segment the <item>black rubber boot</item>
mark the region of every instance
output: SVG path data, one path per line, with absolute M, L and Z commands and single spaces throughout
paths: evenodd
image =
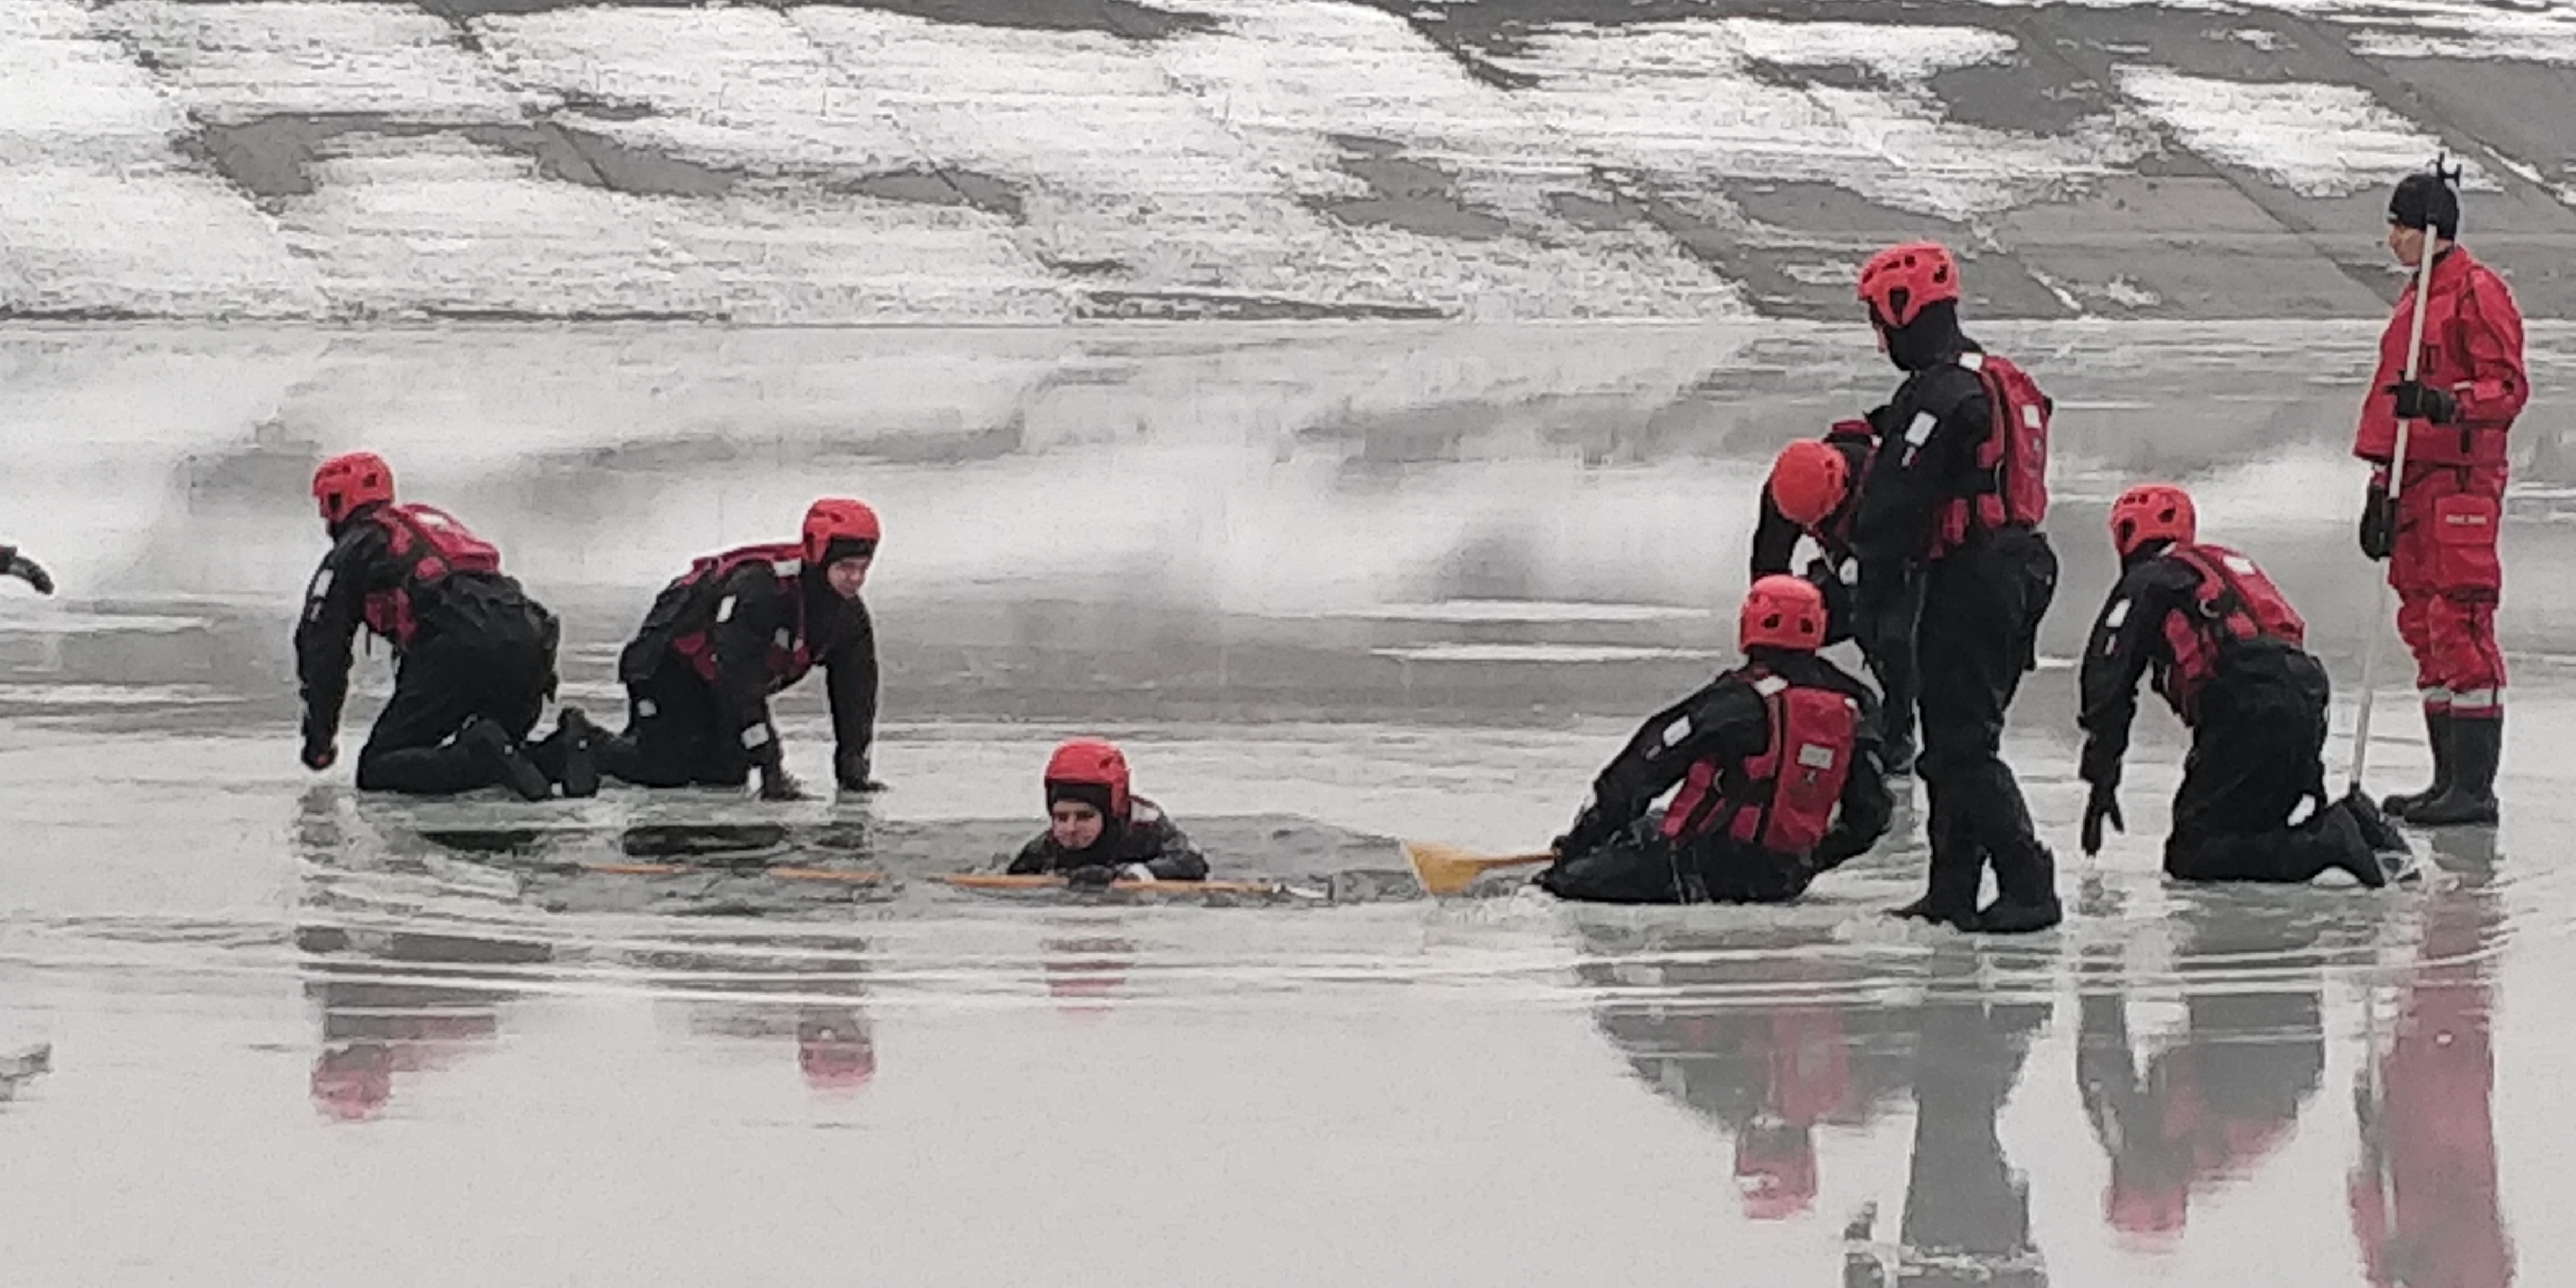
M 2062 905 L 2054 889 L 2055 868 L 2053 854 L 2043 846 L 2033 845 L 2031 853 L 1998 867 L 1998 898 L 1979 912 L 1966 928 L 1982 933 L 2007 934 L 2032 933 L 2056 926 L 2063 920 Z
M 598 733 L 581 708 L 567 705 L 560 710 L 555 738 L 559 742 L 563 761 L 560 779 L 564 796 L 570 800 L 595 796 L 600 786 L 599 769 L 594 748 Z
M 2491 825 L 2499 820 L 2499 804 L 2492 789 L 2500 765 L 2503 720 L 2500 714 L 2493 718 L 2451 718 L 2453 777 L 2448 789 L 2435 799 L 2408 810 L 2406 820 L 2421 826 Z
M 2410 794 L 2392 795 L 2384 799 L 2381 807 L 2387 815 L 2403 820 L 2408 818 L 2410 811 L 2430 803 L 2449 791 L 2453 775 L 2453 721 L 2447 708 L 2438 710 L 2424 707 L 2424 718 L 2433 765 L 2433 782 L 2425 790 Z
M 456 738 L 457 743 L 470 749 L 493 770 L 498 781 L 524 799 L 532 801 L 548 799 L 552 794 L 552 784 L 518 745 L 499 725 L 478 717 L 461 729 Z
M 2349 873 L 2365 888 L 2382 888 L 2388 883 L 2387 873 L 2349 801 L 2339 801 L 2325 808 L 2311 824 L 2312 833 L 2301 841 L 2316 848 L 2317 872 L 2338 868 Z

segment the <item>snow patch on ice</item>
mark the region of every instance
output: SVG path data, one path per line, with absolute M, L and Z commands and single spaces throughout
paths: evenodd
M 1225 18 L 1224 29 L 1162 41 L 1156 62 L 1302 202 L 1335 203 L 1373 198 L 1372 189 L 1343 167 L 1350 154 L 1334 135 L 1393 146 L 1394 156 L 1455 177 L 1455 190 L 1444 197 L 1391 199 L 1380 220 L 1353 220 L 1341 230 L 1349 258 L 1335 269 L 1400 282 L 1410 294 L 1470 318 L 1543 318 L 1741 316 L 1748 308 L 1737 289 L 1652 227 L 1608 229 L 1571 223 L 1556 208 L 1560 196 L 1608 203 L 1616 197 L 1596 180 L 1594 167 L 1621 163 L 1552 127 L 1522 94 L 1507 93 L 1478 81 L 1399 17 L 1363 6 L 1307 0 L 1204 0 L 1193 7 Z M 1483 235 L 1444 235 L 1408 226 L 1408 217 L 1478 224 Z
M 420 120 L 510 121 L 519 118 L 521 104 L 460 41 L 454 26 L 410 4 L 190 3 L 183 0 L 127 0 L 99 11 L 99 25 L 150 53 L 164 83 L 203 118 L 235 121 L 282 113 L 382 113 Z
M 2195 150 L 2264 175 L 2305 197 L 2338 197 L 2380 186 L 2422 168 L 2446 144 L 2380 104 L 2369 91 L 2355 86 L 2304 82 L 2251 83 L 2196 76 L 2160 67 L 2129 65 L 2116 69 L 2119 87 Z M 2492 190 L 2499 186 L 2473 163 L 2464 163 L 2462 187 Z
M 1822 183 L 1843 187 L 1886 206 L 1962 221 L 2013 207 L 2081 182 L 2120 173 L 2148 148 L 2143 134 L 2109 118 L 2089 119 L 2057 138 L 2006 132 L 1951 121 L 1925 81 L 1938 71 L 2012 56 L 2012 38 L 1980 28 L 1727 19 L 1638 24 L 1613 30 L 1546 28 L 1531 37 L 1525 53 L 1496 60 L 1540 82 L 1519 96 L 1543 122 L 1608 164 L 1647 169 L 1685 180 L 1741 179 Z M 1895 82 L 1890 89 L 1852 89 L 1820 84 L 1788 88 L 1756 75 L 1752 63 L 1782 59 L 1806 66 L 1860 63 Z
M 1463 663 L 1589 663 L 1712 658 L 1724 655 L 1720 651 L 1654 647 L 1558 644 L 1444 643 L 1429 645 L 1372 649 L 1371 654 L 1406 662 Z
M 1526 600 L 1451 600 L 1432 603 L 1395 603 L 1361 608 L 1332 610 L 1315 616 L 1375 620 L 1456 623 L 1518 624 L 1630 623 L 1651 621 L 1704 619 L 1712 615 L 1707 610 L 1668 605 Z

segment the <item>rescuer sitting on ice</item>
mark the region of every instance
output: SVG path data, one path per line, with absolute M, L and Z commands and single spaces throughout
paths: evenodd
M 2303 649 L 2304 623 L 2268 577 L 2248 558 L 2224 547 L 2197 542 L 2193 500 L 2180 487 L 2152 484 L 2130 488 L 2112 506 L 2108 529 L 2124 568 L 2092 630 L 2081 667 L 2082 778 L 2091 786 L 2080 838 L 2086 855 L 2099 852 L 2104 822 L 2125 829 L 2116 798 L 2141 676 L 2151 674 L 2156 689 L 2193 734 L 2163 853 L 2163 870 L 2179 880 L 2301 882 L 2338 867 L 2369 887 L 2383 886 L 2408 855 L 2405 841 L 2359 790 L 2328 802 L 2321 755 L 2328 731 L 2329 682 L 2322 666 Z M 2303 801 L 2314 811 L 2302 823 L 2289 822 Z
M 1558 857 L 1534 882 L 1562 899 L 1618 903 L 1776 902 L 1794 899 L 1820 874 L 1867 850 L 1886 829 L 1893 807 L 1878 757 L 1875 700 L 1865 685 L 1816 654 L 1826 634 L 1826 607 L 1817 587 L 1798 577 L 1775 575 L 1755 581 L 1741 605 L 1738 640 L 1746 660 L 1679 703 L 1653 716 L 1596 779 L 1592 800 L 1551 848 Z M 1648 807 L 1677 783 L 1680 789 L 1660 815 Z
M 573 796 L 596 791 L 596 776 L 565 751 L 586 727 L 577 708 L 564 708 L 560 729 L 540 756 L 554 765 L 547 773 L 523 743 L 556 686 L 557 621 L 501 571 L 498 551 L 439 508 L 396 501 L 392 472 L 379 456 L 361 451 L 332 458 L 317 468 L 311 489 L 333 544 L 311 581 L 294 636 L 303 712 L 302 762 L 318 772 L 334 763 L 356 632 L 361 625 L 390 644 L 397 659 L 394 693 L 380 713 L 357 762 L 356 785 L 362 790 L 441 795 L 501 784 L 530 800 L 548 797 L 556 780 Z
M 1188 838 L 1153 801 L 1131 795 L 1128 763 L 1116 745 L 1095 739 L 1073 739 L 1058 745 L 1048 760 L 1042 780 L 1050 819 L 1048 830 L 1030 841 L 1007 868 L 1010 874 L 1062 873 L 1073 885 L 1105 885 L 1114 880 L 1200 881 L 1206 879 L 1210 866 Z

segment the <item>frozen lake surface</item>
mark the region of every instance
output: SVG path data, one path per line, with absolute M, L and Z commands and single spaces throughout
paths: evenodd
M 2124 795 L 2133 829 L 2089 861 L 2077 852 L 2071 653 L 2110 573 L 2100 510 L 2124 480 L 2163 471 L 2200 492 L 2208 531 L 2261 557 L 2301 605 L 2335 672 L 2346 730 L 2372 588 L 2348 546 L 2360 471 L 2338 455 L 2367 330 L 2103 328 L 2013 331 L 2067 411 L 2055 538 L 2069 570 L 2007 748 L 2059 860 L 2066 926 L 2029 940 L 1979 941 L 1882 919 L 1920 880 L 1920 796 L 1890 842 L 1786 909 L 1578 910 L 1508 888 L 1435 904 L 1405 888 L 1393 837 L 1510 851 L 1544 844 L 1637 717 L 1696 683 L 1724 652 L 1756 477 L 1773 447 L 1891 384 L 1862 336 L 1766 329 L 881 333 L 20 331 L 0 338 L 18 461 L 0 484 L 0 529 L 62 574 L 63 599 L 0 603 L 0 1270 L 10 1284 L 1231 1283 L 2416 1284 L 2546 1283 L 2576 1256 L 2553 1151 L 2571 1138 L 2570 769 L 2552 755 L 2576 706 L 2554 417 L 2535 412 L 2507 533 L 2513 703 L 2502 828 L 2431 837 L 2427 880 L 2396 891 L 2168 887 L 2156 853 L 2183 740 L 2165 716 L 2144 715 Z M 703 793 L 556 804 L 367 801 L 296 766 L 286 626 L 319 545 L 302 490 L 317 451 L 383 448 L 413 492 L 458 510 L 568 622 L 567 695 L 614 713 L 609 656 L 658 583 L 698 549 L 786 532 L 810 494 L 848 490 L 881 501 L 890 535 L 871 590 L 889 669 L 879 799 L 771 806 Z M 1288 877 L 1315 896 L 1238 904 L 1029 902 L 940 889 L 920 877 L 980 864 L 1039 825 L 1038 763 L 1057 737 L 1118 736 L 1151 795 L 1214 847 L 1220 874 Z M 680 856 L 882 869 L 910 879 L 879 887 L 581 869 Z M 2374 785 L 2413 788 L 2425 762 L 2395 667 L 2383 676 Z M 814 694 L 781 705 L 795 768 L 822 781 L 827 737 Z M 2564 388 L 2567 336 L 2535 329 L 2535 379 Z M 382 656 L 363 662 L 347 750 L 385 688 Z

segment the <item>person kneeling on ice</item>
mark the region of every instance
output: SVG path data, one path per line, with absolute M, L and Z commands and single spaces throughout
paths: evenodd
M 1826 608 L 1818 588 L 1801 578 L 1778 574 L 1756 580 L 1742 603 L 1738 636 L 1746 662 L 1648 721 L 1595 781 L 1592 800 L 1552 848 L 1558 859 L 1533 883 L 1563 899 L 1618 903 L 1774 902 L 1798 897 L 1815 876 L 1870 848 L 1887 828 L 1894 807 L 1879 760 L 1875 699 L 1861 682 L 1815 654 L 1826 633 Z M 1680 789 L 1658 818 L 1650 803 L 1679 783 Z
M 1073 885 L 1105 885 L 1114 880 L 1202 881 L 1210 867 L 1189 839 L 1152 801 L 1131 795 L 1129 770 L 1122 752 L 1113 743 L 1077 738 L 1060 744 L 1049 758 L 1043 780 L 1050 821 L 1049 830 L 1030 841 L 1006 869 L 1012 875 L 1062 873 Z
M 875 511 L 857 499 L 823 498 L 810 505 L 797 543 L 751 546 L 701 558 L 662 591 L 620 657 L 619 674 L 630 695 L 630 723 L 620 735 L 599 738 L 595 753 L 600 771 L 640 787 L 743 786 L 757 766 L 764 800 L 798 799 L 803 791 L 786 769 L 767 698 L 801 680 L 818 661 L 827 670 L 827 693 L 836 739 L 835 772 L 842 791 L 880 791 L 871 774 L 870 754 L 878 697 L 878 664 L 871 619 L 859 597 L 881 538 Z
M 1777 456 L 1763 488 L 1758 522 L 1751 540 L 1751 576 L 1789 574 L 1801 537 L 1818 550 L 1802 575 L 1822 592 L 1827 606 L 1827 645 L 1854 639 L 1879 687 L 1879 738 L 1884 768 L 1889 775 L 1911 774 L 1914 765 L 1916 700 L 1914 640 L 1922 597 L 1922 578 L 1908 573 L 1888 606 L 1862 621 L 1854 598 L 1860 567 L 1850 539 L 1859 496 L 1851 483 L 1867 474 L 1878 444 L 1869 420 L 1835 422 L 1823 438 L 1792 441 Z
M 390 643 L 397 661 L 394 693 L 380 713 L 357 762 L 359 790 L 442 795 L 502 784 L 528 800 L 547 798 L 558 780 L 572 796 L 595 790 L 595 778 L 564 754 L 585 727 L 577 708 L 564 708 L 557 733 L 541 748 L 522 745 L 556 686 L 557 620 L 500 570 L 500 554 L 441 509 L 396 501 L 391 468 L 372 452 L 334 456 L 317 467 L 312 492 L 333 544 L 312 579 L 294 636 L 303 718 L 302 763 L 318 772 L 334 764 L 356 633 L 361 626 Z
M 2104 822 L 2124 830 L 2116 797 L 2141 675 L 2146 674 L 2193 735 L 2164 848 L 2163 869 L 2176 879 L 2304 882 L 2329 869 L 2342 868 L 2366 886 L 2382 887 L 2406 857 L 2406 842 L 2358 790 L 2328 803 L 2321 755 L 2328 731 L 2329 682 L 2321 665 L 2303 649 L 2304 622 L 2254 562 L 2231 550 L 2197 542 L 2195 505 L 2180 487 L 2143 484 L 2122 494 L 2112 507 L 2108 529 L 2124 569 L 2093 629 L 2081 667 L 2082 778 L 2091 786 L 2080 838 L 2087 856 L 2099 852 Z M 2305 799 L 2317 808 L 2295 827 L 2288 820 Z

